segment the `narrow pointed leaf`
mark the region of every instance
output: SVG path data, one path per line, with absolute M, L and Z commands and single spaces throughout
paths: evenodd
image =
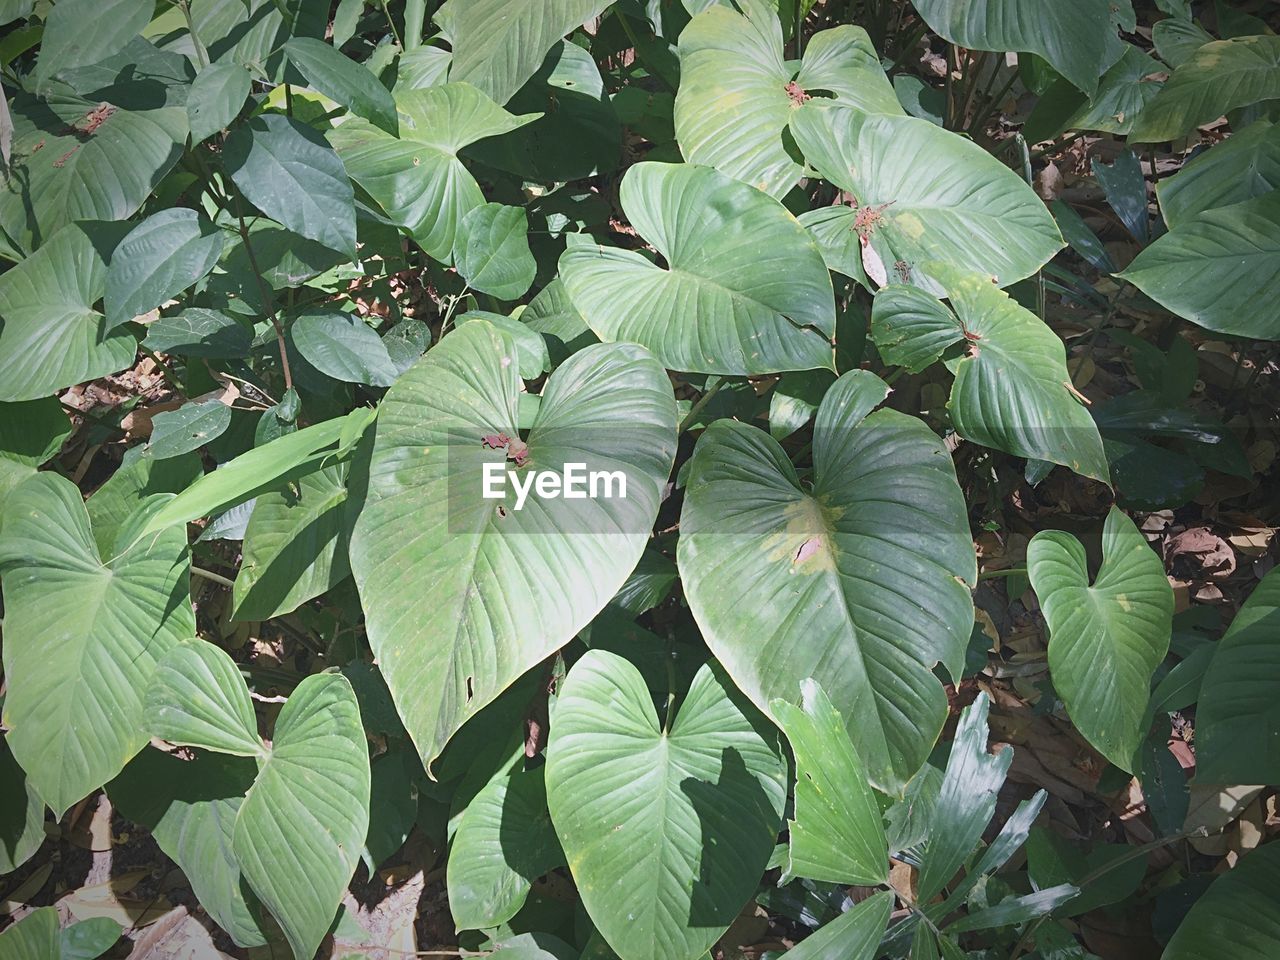
M 393 136 L 398 132 L 398 121 L 395 102 L 390 92 L 367 67 L 346 57 L 333 45 L 322 40 L 308 37 L 294 37 L 285 44 L 285 53 L 289 60 L 303 75 L 314 89 L 336 101 Z
M 832 367 L 835 312 L 830 278 L 820 252 L 797 221 L 781 204 L 760 192 L 707 167 L 644 162 L 630 168 L 623 181 L 619 198 L 632 226 L 666 259 L 666 270 L 633 251 L 573 242 L 560 259 L 560 275 L 575 307 L 602 340 L 641 342 L 669 369 L 693 372 L 748 374 Z
M 1049 626 L 1049 663 L 1052 681 L 1076 727 L 1109 761 L 1132 772 L 1135 754 L 1146 733 L 1143 722 L 1152 673 L 1165 657 L 1171 633 L 1174 598 L 1161 561 L 1128 517 L 1113 506 L 1103 529 L 1103 563 L 1093 584 L 1089 583 L 1085 549 L 1073 535 L 1059 531 L 1041 531 L 1028 546 L 1028 573 Z
M 839 379 L 822 400 L 814 430 L 815 475 L 811 491 L 801 485 L 781 447 L 763 431 L 730 420 L 713 423 L 697 442 L 682 515 L 678 560 L 687 600 L 709 646 L 739 687 L 765 711 L 776 697 L 798 704 L 802 679 L 814 678 L 838 710 L 874 785 L 898 792 L 923 763 L 945 721 L 946 696 L 932 669 L 940 660 L 954 676 L 962 660 L 973 622 L 969 586 L 978 575 L 962 497 L 946 449 L 922 422 L 891 410 L 865 414 L 886 396 L 887 386 L 869 373 L 854 371 Z
M 787 823 L 790 834 L 788 875 L 822 881 L 873 886 L 888 882 L 888 853 L 880 811 L 861 762 L 846 731 L 844 722 L 817 681 L 807 680 L 801 686 L 802 708 L 780 699 L 772 700 L 771 707 L 790 743 L 796 760 L 795 819 Z
M 696 960 L 713 944 L 746 904 L 773 849 L 785 799 L 786 768 L 775 733 L 718 669 L 703 665 L 668 729 L 661 728 L 642 676 L 629 662 L 611 653 L 593 649 L 574 665 L 559 695 L 549 744 L 546 778 L 551 814 L 584 904 L 597 928 L 623 960 Z
M 835 919 L 828 922 L 784 954 L 790 960 L 873 960 L 878 955 L 881 940 L 885 932 L 893 906 L 893 895 L 887 891 L 881 891 L 855 905 Z

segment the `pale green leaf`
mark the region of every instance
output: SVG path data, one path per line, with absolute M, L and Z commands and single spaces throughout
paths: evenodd
M 1280 189 L 1280 126 L 1264 119 L 1255 122 L 1195 157 L 1173 176 L 1160 179 L 1156 188 L 1161 212 L 1171 231 L 1189 224 L 1205 211 L 1238 203 Z
M 496 203 L 487 203 L 468 211 L 459 224 L 454 257 L 459 272 L 472 288 L 502 300 L 516 300 L 528 290 L 533 281 L 537 266 L 529 247 L 527 214 L 523 208 Z
M 228 61 L 212 64 L 199 72 L 192 84 L 187 103 L 187 111 L 193 144 L 198 144 L 214 134 L 230 126 L 248 99 L 251 89 L 251 76 L 241 64 Z
M 195 640 L 175 646 L 159 660 L 146 693 L 145 725 L 151 735 L 177 745 L 194 746 L 244 757 L 265 757 L 266 749 L 258 735 L 253 705 L 238 666 L 223 650 L 209 642 Z

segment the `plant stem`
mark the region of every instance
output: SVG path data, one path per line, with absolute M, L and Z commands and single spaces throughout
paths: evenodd
M 178 0 L 178 5 L 183 14 L 199 64 L 202 68 L 208 66 L 210 61 L 207 51 L 196 32 L 190 10 L 189 0 Z
M 277 315 L 273 303 L 273 294 L 264 281 L 253 251 L 246 222 L 243 213 L 243 205 L 237 192 L 236 205 L 239 233 L 245 248 L 250 267 L 256 279 L 264 306 L 276 334 L 286 391 L 292 389 L 293 383 L 288 357 L 285 334 Z
M 979 581 L 1027 574 L 1027 568 L 1023 567 L 1016 567 L 997 570 L 985 571 L 980 573 L 978 579 Z
M 235 586 L 233 581 L 221 575 L 197 566 L 193 564 L 190 568 L 191 573 L 196 576 L 201 578 L 228 588 Z
M 678 429 L 678 435 L 686 431 L 695 421 L 697 416 L 724 386 L 727 380 L 722 377 L 714 386 L 704 392 L 691 407 L 688 413 L 681 422 Z
M 388 7 L 387 0 L 381 0 L 381 6 L 385 15 L 393 37 L 401 50 L 405 49 L 403 41 L 398 32 L 391 14 Z

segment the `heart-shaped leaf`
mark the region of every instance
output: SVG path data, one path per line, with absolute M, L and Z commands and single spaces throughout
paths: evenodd
M 1263 339 L 1280 339 L 1280 315 L 1272 308 L 1280 294 L 1280 191 L 1273 191 L 1229 206 L 1206 210 L 1185 221 L 1143 250 L 1120 276 L 1171 311 L 1207 329 L 1226 334 Z
M 1144 715 L 1152 674 L 1167 654 L 1171 631 L 1174 599 L 1162 562 L 1129 518 L 1112 506 L 1102 533 L 1103 563 L 1092 586 L 1089 582 L 1085 549 L 1075 537 L 1062 531 L 1041 531 L 1032 538 L 1027 551 L 1028 574 L 1050 629 L 1048 656 L 1052 681 L 1076 727 L 1106 758 L 1126 771 L 1133 771 L 1135 754 L 1146 733 Z
M 818 683 L 807 679 L 801 686 L 802 708 L 776 698 L 770 705 L 790 743 L 796 763 L 795 819 L 787 823 L 790 835 L 788 875 L 843 884 L 879 885 L 888 881 L 888 851 L 880 811 L 863 766 L 846 731 L 844 721 Z
M 448 76 L 452 82 L 468 82 L 499 104 L 505 104 L 538 69 L 548 51 L 568 33 L 596 17 L 610 5 L 610 0 L 447 0 L 433 16 L 449 40 L 454 55 Z
M 560 259 L 560 273 L 573 304 L 602 341 L 635 341 L 649 348 L 668 369 L 733 375 L 833 367 L 834 300 L 829 273 L 817 248 L 793 216 L 775 199 L 705 166 L 644 162 L 631 166 L 623 180 L 619 200 L 632 225 L 666 259 L 666 270 L 634 251 L 573 241 Z
M 965 339 L 964 327 L 952 312 L 934 296 L 917 287 L 893 284 L 879 291 L 874 297 L 870 329 L 871 335 L 885 363 L 905 367 L 909 372 L 919 373 L 939 359 L 947 348 Z
M 776 698 L 799 703 L 802 680 L 812 677 L 832 699 L 874 785 L 898 792 L 924 762 L 945 721 L 947 696 L 931 669 L 940 660 L 954 677 L 959 671 L 974 619 L 969 591 L 978 576 L 963 499 L 943 443 L 920 421 L 888 409 L 866 416 L 888 394 L 887 385 L 867 372 L 855 371 L 840 377 L 823 398 L 814 428 L 814 479 L 811 491 L 801 483 L 781 447 L 765 432 L 735 421 L 717 421 L 698 439 L 681 519 L 678 561 L 686 596 L 709 647 L 742 690 L 763 710 Z
M 137 340 L 127 331 L 107 331 L 103 316 L 93 306 L 105 291 L 107 268 L 102 250 L 110 250 L 125 232 L 115 224 L 72 224 L 61 230 L 38 251 L 0 276 L 0 401 L 30 400 L 52 395 L 66 387 L 120 370 L 131 364 L 137 350 Z
M 128 547 L 134 534 L 127 524 L 109 561 L 102 561 L 79 490 L 68 480 L 52 472 L 40 472 L 23 483 L 8 496 L 0 546 L 5 608 L 4 667 L 9 690 L 3 706 L 8 744 L 35 789 L 57 816 L 115 775 L 148 741 L 142 725 L 144 691 L 159 658 L 182 639 L 194 635 L 195 623 L 190 601 L 186 531 L 176 527 Z
M 376 201 L 391 220 L 407 231 L 432 258 L 450 263 L 461 218 L 486 202 L 477 183 L 458 158 L 458 151 L 473 142 L 513 130 L 536 119 L 538 115 L 514 116 L 497 105 L 479 90 L 464 82 L 399 93 L 395 101 L 401 119 L 398 139 L 364 120 L 350 118 L 328 134 L 351 177 Z
M 1073 391 L 1063 342 L 1047 325 L 982 276 L 960 273 L 941 266 L 930 268 L 945 280 L 947 292 L 970 345 L 965 355 L 949 363 L 956 377 L 948 405 L 955 430 L 966 439 L 1019 456 L 1065 465 L 1077 473 L 1107 483 L 1109 471 L 1097 425 Z
M 872 113 L 902 114 L 902 110 L 865 30 L 847 25 L 819 32 L 809 39 L 798 73 L 784 56 L 782 27 L 774 4 L 753 0 L 743 3 L 741 14 L 728 5 L 714 4 L 693 18 L 679 36 L 680 76 L 674 115 L 676 135 L 686 161 L 713 167 L 778 198 L 796 184 L 805 169 L 789 151 L 784 139 L 790 120 L 814 90 Z
M 757 878 L 768 860 L 781 824 L 787 774 L 775 731 L 738 693 L 722 672 L 707 664 L 700 669 L 676 715 L 660 725 L 641 673 L 622 657 L 592 649 L 573 666 L 558 698 L 548 749 L 546 780 L 552 818 L 586 909 L 599 931 L 623 960 L 694 960 L 715 943 L 755 891 Z
M 611 598 L 640 559 L 675 452 L 675 403 L 666 373 L 652 357 L 636 345 L 597 345 L 576 353 L 549 378 L 526 442 L 517 429 L 519 380 L 512 339 L 487 323 L 471 322 L 456 329 L 397 381 L 381 404 L 371 464 L 368 496 L 352 536 L 352 565 L 366 613 L 368 635 L 401 717 L 428 767 L 458 727 L 521 675 L 572 638 Z M 512 483 L 532 483 L 533 471 L 563 472 L 567 463 L 582 464 L 584 472 L 620 472 L 625 478 L 625 497 L 600 487 L 598 498 L 517 497 Z
M 237 187 L 257 208 L 292 231 L 352 258 L 356 256 L 354 193 L 342 161 L 319 132 L 293 119 L 279 114 L 262 114 L 233 129 L 223 147 L 223 164 Z
M 1005 287 L 1036 272 L 1064 245 L 1055 222 L 1043 203 L 1022 178 L 977 145 L 926 120 L 901 116 L 873 115 L 835 101 L 816 99 L 802 106 L 791 121 L 791 128 L 807 160 L 828 180 L 855 197 L 858 207 L 843 210 L 845 236 L 858 236 L 862 246 L 871 248 L 893 277 L 926 286 L 930 260 L 982 272 Z M 841 272 L 857 277 L 846 265 Z
M 1178 138 L 1234 109 L 1280 96 L 1280 36 L 1257 35 L 1206 43 L 1174 70 L 1158 94 L 1140 115 L 1129 136 L 1131 143 L 1152 143 Z
M 1202 683 L 1197 711 L 1197 781 L 1211 784 L 1270 783 L 1280 769 L 1280 753 L 1274 732 L 1280 725 L 1280 658 L 1276 655 L 1280 626 L 1280 575 L 1273 570 L 1257 585 L 1215 649 Z
M 104 304 L 107 318 L 106 329 L 112 329 L 158 307 L 208 275 L 217 263 L 223 251 L 224 238 L 212 223 L 193 210 L 174 208 L 154 214 L 133 229 L 114 250 L 107 273 Z
M 249 885 L 280 924 L 297 960 L 312 959 L 331 925 L 364 846 L 369 820 L 370 764 L 358 705 L 349 681 L 340 674 L 326 673 L 308 676 L 293 690 L 276 721 L 269 755 L 238 811 L 231 846 Z

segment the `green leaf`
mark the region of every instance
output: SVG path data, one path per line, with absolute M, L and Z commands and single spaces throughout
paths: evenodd
M 36 853 L 45 840 L 44 824 L 45 816 L 45 804 L 31 786 L 27 775 L 14 758 L 6 740 L 0 737 L 0 873 L 12 874 Z
M 715 943 L 755 891 L 757 880 L 771 854 L 782 818 L 787 773 L 774 730 L 738 693 L 723 672 L 704 664 L 675 715 L 661 728 L 649 693 L 637 668 L 614 654 L 592 649 L 573 666 L 557 700 L 546 765 L 547 793 L 553 820 L 587 913 L 621 960 L 694 960 Z
M 295 120 L 278 114 L 263 114 L 237 127 L 228 135 L 223 150 L 224 166 L 240 192 L 261 211 L 294 232 L 354 259 L 356 255 L 356 234 L 353 190 L 341 160 L 319 132 Z
M 1162 955 L 1162 960 L 1200 960 L 1205 957 L 1213 957 L 1217 960 L 1248 960 L 1273 956 L 1280 950 L 1280 914 L 1274 893 L 1280 883 L 1280 844 L 1266 844 L 1244 855 L 1236 867 L 1216 879 L 1185 916 Z
M 524 904 L 533 882 L 565 861 L 548 812 L 543 766 L 530 770 L 501 771 L 470 800 L 461 816 L 449 852 L 447 886 L 450 912 L 458 929 L 494 929 L 510 920 Z
M 1215 649 L 1202 683 L 1197 711 L 1197 781 L 1212 784 L 1258 783 L 1269 782 L 1280 768 L 1280 753 L 1274 733 L 1280 711 L 1280 659 L 1277 655 L 1277 637 L 1280 624 L 1280 575 L 1273 570 L 1258 584 Z
M 557 278 L 542 288 L 519 316 L 520 322 L 541 334 L 547 345 L 550 361 L 557 366 L 579 349 L 599 341 L 573 305 L 562 281 Z
M 398 373 L 381 338 L 371 326 L 358 316 L 332 309 L 314 308 L 300 315 L 293 323 L 290 334 L 299 353 L 319 371 L 338 380 L 384 387 L 394 382 Z
M 825 395 L 814 428 L 814 477 L 811 491 L 802 485 L 780 446 L 764 432 L 734 421 L 717 421 L 702 434 L 695 450 L 682 514 L 678 562 L 686 597 L 710 649 L 754 704 L 769 711 L 775 697 L 798 704 L 802 680 L 812 677 L 831 698 L 875 786 L 898 792 L 923 763 L 945 721 L 947 696 L 931 668 L 940 661 L 957 676 L 974 620 L 969 590 L 977 575 L 964 504 L 949 456 L 936 436 L 920 421 L 891 410 L 865 415 L 887 395 L 887 385 L 867 372 L 853 371 L 840 378 Z
M 196 631 L 189 595 L 185 531 L 176 528 L 102 561 L 91 530 L 88 513 L 76 485 L 56 474 L 43 471 L 25 482 L 8 496 L 0 548 L 5 608 L 4 666 L 9 690 L 3 706 L 9 747 L 28 774 L 32 786 L 58 817 L 83 797 L 113 777 L 148 740 L 142 730 L 143 692 L 159 658 L 172 646 Z
M 57 398 L 46 397 L 42 399 L 0 404 L 0 528 L 2 524 L 4 503 L 9 492 L 35 473 L 38 467 L 56 455 L 72 431 L 72 424 Z
M 888 852 L 880 811 L 863 766 L 846 731 L 844 721 L 818 683 L 808 679 L 801 684 L 802 708 L 778 698 L 770 705 L 791 746 L 796 761 L 795 819 L 788 822 L 790 839 L 787 875 L 843 884 L 880 885 L 888 882 Z
M 460 326 L 468 323 L 481 322 L 493 325 L 511 337 L 517 355 L 516 364 L 522 380 L 535 380 L 551 369 L 548 350 L 542 337 L 519 321 L 507 316 L 483 311 L 469 311 L 456 318 L 455 325 Z
M 191 358 L 218 359 L 241 359 L 250 356 L 253 337 L 250 327 L 233 316 L 216 310 L 192 307 L 172 317 L 162 317 L 148 326 L 144 346 L 157 353 L 174 354 Z
M 1047 828 L 1038 827 L 1031 831 L 1026 847 L 1029 878 L 1036 889 L 1042 890 L 1063 884 L 1076 884 L 1082 891 L 1063 908 L 1056 911 L 1056 917 L 1075 917 L 1104 906 L 1123 901 L 1136 891 L 1145 876 L 1147 865 L 1145 856 L 1133 857 L 1134 848 L 1125 844 L 1095 843 L 1086 851 Z
M 159 660 L 146 693 L 145 726 L 151 735 L 177 745 L 199 747 L 238 756 L 266 758 L 267 750 L 258 734 L 252 702 L 237 664 L 220 648 L 201 639 L 175 646 Z
M 1100 79 L 1096 93 L 1063 124 L 1065 129 L 1100 131 L 1118 134 L 1127 134 L 1149 102 L 1157 96 L 1162 84 L 1149 78 L 1166 71 L 1165 66 L 1137 47 L 1126 43 L 1124 54 Z
M 348 119 L 328 134 L 351 177 L 377 202 L 392 221 L 404 229 L 436 260 L 450 263 L 461 218 L 486 202 L 477 183 L 458 158 L 459 150 L 479 140 L 508 132 L 536 119 L 536 115 L 514 116 L 491 101 L 485 94 L 468 84 L 453 83 L 402 93 L 395 98 L 400 117 L 400 137 L 395 137 L 360 119 Z
M 1280 189 L 1280 126 L 1264 119 L 1256 121 L 1193 159 L 1174 175 L 1158 182 L 1156 189 L 1162 214 L 1171 231 L 1190 224 L 1205 211 L 1238 203 Z
M 1061 464 L 1082 475 L 1106 483 L 1110 475 L 1098 430 L 1087 409 L 1072 395 L 1063 341 L 1042 321 L 980 275 L 963 274 L 937 267 L 934 272 L 945 278 L 947 291 L 969 342 L 967 353 L 950 364 L 956 377 L 947 408 L 958 434 L 976 443 L 1027 458 Z
M 279 82 L 285 79 L 283 46 L 292 37 L 324 37 L 329 21 L 329 7 L 304 0 L 198 0 L 191 5 L 194 32 L 202 41 L 215 61 L 240 63 L 256 76 Z
M 60 938 L 58 913 L 55 907 L 42 907 L 33 911 L 20 921 L 11 925 L 0 934 L 0 960 L 57 960 L 60 955 Z
M 881 940 L 887 926 L 893 906 L 893 895 L 888 891 L 881 891 L 858 903 L 787 951 L 785 955 L 790 960 L 873 960 L 878 955 Z
M 636 341 L 651 350 L 668 369 L 692 372 L 750 374 L 833 367 L 834 301 L 830 278 L 819 252 L 802 227 L 779 202 L 708 167 L 643 162 L 630 167 L 622 182 L 619 199 L 630 223 L 667 260 L 665 270 L 635 251 L 572 241 L 560 260 L 560 275 L 575 307 L 602 341 Z
M 947 348 L 966 339 L 964 327 L 952 312 L 935 297 L 917 287 L 893 284 L 879 291 L 874 298 L 871 320 L 871 335 L 885 364 L 905 367 L 910 373 L 919 373 L 939 359 Z
M 539 70 L 506 105 L 512 113 L 541 112 L 539 119 L 499 138 L 487 140 L 468 149 L 467 154 L 486 164 L 543 184 L 580 179 L 616 170 L 622 157 L 622 131 L 620 121 L 591 52 L 567 40 L 554 46 Z
M 520 384 L 511 338 L 488 324 L 470 323 L 457 328 L 398 380 L 382 402 L 372 456 L 368 497 L 352 535 L 352 565 L 366 613 L 369 639 L 405 725 L 428 767 L 458 728 L 518 677 L 571 639 L 610 599 L 639 561 L 674 455 L 676 409 L 667 374 L 653 358 L 636 345 L 597 345 L 577 353 L 548 378 L 527 443 L 528 464 L 540 471 L 562 471 L 566 462 L 584 463 L 586 471 L 623 471 L 627 481 L 626 498 L 517 500 L 510 480 L 497 486 L 502 499 L 484 498 L 484 463 L 504 464 L 511 450 L 486 445 L 484 437 L 517 437 L 517 400 Z M 429 619 L 417 615 L 425 607 L 437 612 Z
M 161 850 L 178 864 L 186 876 L 202 908 L 242 948 L 265 945 L 257 900 L 242 882 L 241 871 L 231 849 L 235 818 L 257 771 L 254 760 L 201 751 L 188 761 L 156 749 L 143 749 L 107 787 L 109 798 L 120 814 L 149 830 Z
M 987 752 L 990 699 L 983 691 L 973 703 L 962 711 L 921 857 L 923 864 L 917 880 L 920 903 L 932 900 L 954 877 L 978 845 L 994 813 L 998 793 L 1006 778 L 1014 753 L 1008 747 L 995 755 Z
M 43 86 L 56 74 L 66 69 L 94 64 L 106 59 L 123 48 L 146 27 L 154 12 L 154 0 L 59 0 L 48 13 L 36 68 L 37 85 Z
M 1107 0 L 1082 0 L 1069 4 L 1045 4 L 1037 0 L 919 0 L 915 7 L 933 30 L 950 42 L 973 50 L 1026 52 L 1040 55 L 1078 88 L 1091 95 L 1096 88 L 1098 79 L 1117 58 L 1120 44 L 1112 18 L 1112 4 Z
M 289 613 L 305 602 L 331 589 L 351 574 L 346 550 L 355 513 L 347 496 L 351 464 L 345 462 L 327 467 L 298 479 L 295 490 L 266 492 L 258 496 L 245 533 L 241 564 L 232 595 L 232 617 L 237 620 L 260 621 Z
M 174 208 L 155 213 L 133 229 L 114 249 L 107 272 L 104 304 L 106 315 L 105 329 L 110 330 L 158 307 L 200 281 L 210 273 L 222 254 L 224 238 L 211 222 L 192 209 Z
M 873 115 L 820 98 L 804 105 L 791 120 L 791 128 L 805 157 L 827 180 L 856 197 L 860 208 L 844 210 L 846 237 L 853 233 L 905 282 L 926 285 L 930 261 L 939 261 L 995 277 L 999 286 L 1007 286 L 1038 271 L 1063 245 L 1058 229 L 1043 203 L 1020 177 L 977 145 L 929 122 L 911 117 Z M 857 268 L 841 267 L 842 272 L 857 277 Z
M 1028 573 L 1049 626 L 1049 665 L 1053 683 L 1077 729 L 1112 763 L 1132 773 L 1135 755 L 1145 735 L 1144 713 L 1152 675 L 1169 648 L 1174 600 L 1160 557 L 1152 550 L 1129 518 L 1112 506 L 1102 533 L 1103 561 L 1093 585 L 1089 583 L 1085 549 L 1075 537 L 1062 531 L 1040 531 L 1028 546 Z
M 495 203 L 487 203 L 468 211 L 459 224 L 454 257 L 459 272 L 472 288 L 502 300 L 515 300 L 524 294 L 533 282 L 537 265 L 529 248 L 527 215 L 524 208 Z
M 203 476 L 151 515 L 138 534 L 143 536 L 202 517 L 216 514 L 274 488 L 291 476 L 301 476 L 320 468 L 325 460 L 338 455 L 328 449 L 337 442 L 347 424 L 366 418 L 369 411 L 358 409 L 348 416 L 317 424 L 279 438 L 245 453 L 224 464 L 217 470 Z
M 85 502 L 100 555 L 111 556 L 122 528 L 145 499 L 155 494 L 180 492 L 202 476 L 203 466 L 195 453 L 159 461 L 151 455 L 144 446 L 131 448 L 125 455 L 120 466 Z
M 1199 47 L 1187 60 L 1175 69 L 1159 93 L 1140 115 L 1129 135 L 1130 142 L 1151 143 L 1176 139 L 1236 108 L 1280 97 L 1280 37 L 1260 35 L 1211 42 Z
M 232 847 L 247 882 L 280 924 L 297 960 L 312 958 L 332 924 L 342 896 L 353 875 L 368 829 L 370 781 L 369 759 L 357 701 L 349 682 L 342 674 L 325 673 L 306 677 L 293 691 L 276 721 L 270 753 L 240 808 L 234 826 Z
M 152 433 L 148 445 L 149 454 L 157 459 L 164 459 L 192 452 L 221 436 L 231 424 L 233 410 L 221 398 L 214 397 L 210 399 L 192 401 L 174 410 L 156 414 L 152 421 Z
M 40 101 L 23 95 L 10 104 L 14 126 L 10 176 L 0 185 L 0 221 L 4 226 L 0 249 L 11 260 L 32 252 L 73 221 L 90 220 L 120 221 L 134 215 L 179 159 L 188 130 L 185 107 L 168 106 L 145 110 L 133 110 L 60 94 Z
M 365 119 L 394 136 L 398 131 L 398 119 L 395 102 L 391 94 L 365 66 L 348 58 L 332 45 L 320 39 L 295 37 L 285 44 L 285 53 L 289 60 L 304 76 L 312 88 L 345 106 L 353 113 Z
M 825 370 L 793 372 L 781 377 L 770 395 L 769 420 L 770 435 L 780 441 L 805 426 L 814 415 L 826 391 L 836 379 L 834 373 Z
M 453 58 L 449 73 L 450 82 L 469 82 L 498 104 L 505 104 L 540 67 L 547 52 L 568 33 L 601 14 L 610 4 L 610 0 L 447 0 L 433 15 L 452 46 Z
M 812 90 L 872 113 L 903 114 L 866 31 L 847 25 L 816 33 L 809 41 L 798 72 L 785 58 L 781 25 L 774 7 L 759 0 L 742 4 L 742 14 L 727 5 L 714 4 L 695 16 L 679 37 L 680 82 L 675 102 L 675 132 L 686 161 L 711 166 L 780 199 L 797 183 L 805 169 L 787 146 L 789 122 Z
M 239 114 L 251 91 L 251 77 L 248 71 L 238 63 L 228 61 L 209 65 L 200 71 L 192 83 L 186 107 L 193 145 L 198 145 L 214 134 L 228 128 Z
M 954 934 L 970 931 L 1010 927 L 1047 915 L 1076 897 L 1080 892 L 1078 888 L 1070 884 L 1063 884 L 1021 896 L 1010 897 L 984 909 L 975 911 L 947 926 L 947 933 Z
M 1280 339 L 1280 316 L 1271 307 L 1280 295 L 1280 192 L 1273 191 L 1229 206 L 1203 211 L 1145 248 L 1120 276 L 1172 312 L 1213 332 L 1262 339 Z
M 132 364 L 138 342 L 127 331 L 107 331 L 103 316 L 93 307 L 105 289 L 107 269 L 102 249 L 109 250 L 122 232 L 107 225 L 75 224 L 66 226 L 40 250 L 0 276 L 0 401 L 32 400 L 54 394 L 72 385 L 118 371 Z
M 1161 59 L 1171 67 L 1177 68 L 1192 58 L 1196 51 L 1206 44 L 1214 42 L 1215 38 L 1197 23 L 1189 19 L 1167 18 L 1156 23 L 1152 30 L 1152 37 L 1157 53 Z

